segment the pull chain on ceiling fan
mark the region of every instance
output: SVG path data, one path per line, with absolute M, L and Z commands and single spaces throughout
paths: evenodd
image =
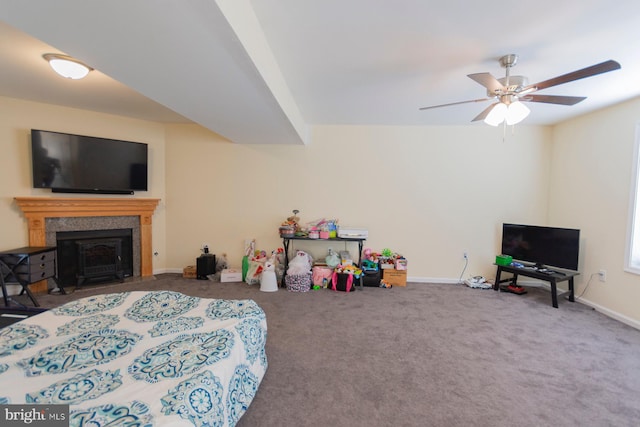
M 494 99 L 498 100 L 486 108 L 471 121 L 483 120 L 488 124 L 496 126 L 504 121 L 508 125 L 516 124 L 526 118 L 530 111 L 522 102 L 532 102 L 562 105 L 574 105 L 586 99 L 586 97 L 549 95 L 538 95 L 533 93 L 550 87 L 593 76 L 622 68 L 618 62 L 610 60 L 534 84 L 529 85 L 526 76 L 510 76 L 510 69 L 517 64 L 518 58 L 517 54 L 509 54 L 500 58 L 499 63 L 505 70 L 505 78 L 496 79 L 490 72 L 469 74 L 468 77 L 485 87 L 487 91 L 487 97 L 483 98 L 419 108 L 425 110 L 468 103 L 481 102 Z

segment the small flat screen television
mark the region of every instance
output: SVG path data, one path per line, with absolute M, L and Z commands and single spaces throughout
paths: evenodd
M 148 145 L 143 143 L 31 129 L 31 144 L 33 183 L 33 188 L 50 188 L 53 192 L 119 194 L 132 194 L 136 191 L 146 191 L 148 187 Z
M 538 268 L 555 267 L 574 271 L 578 271 L 578 264 L 580 237 L 580 230 L 576 229 L 562 228 L 504 223 L 502 237 L 502 254 L 511 256 L 514 260 L 532 263 Z

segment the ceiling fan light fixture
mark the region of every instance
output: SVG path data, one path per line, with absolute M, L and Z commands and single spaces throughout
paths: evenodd
M 519 101 L 515 101 L 510 104 L 507 109 L 505 118 L 507 125 L 515 125 L 523 120 L 529 115 L 530 111 L 528 107 Z
M 484 119 L 485 123 L 495 127 L 504 122 L 509 125 L 513 125 L 519 123 L 529 115 L 530 110 L 518 100 L 540 103 L 563 105 L 573 105 L 586 99 L 587 97 L 547 95 L 532 95 L 532 93 L 544 89 L 620 69 L 621 65 L 613 59 L 530 85 L 527 78 L 523 76 L 511 76 L 510 69 L 518 62 L 518 56 L 514 54 L 502 56 L 499 61 L 501 66 L 506 69 L 504 78 L 497 79 L 488 72 L 467 74 L 467 76 L 485 88 L 487 97 L 483 99 L 475 99 L 419 108 L 422 110 L 485 101 L 492 99 L 499 101 L 487 107 L 471 121 L 475 122 Z
M 508 109 L 507 105 L 502 102 L 494 104 L 494 106 L 484 120 L 485 123 L 492 126 L 497 126 L 504 121 Z
M 52 69 L 61 76 L 67 78 L 76 80 L 86 77 L 89 72 L 94 69 L 78 60 L 69 56 L 61 54 L 43 54 L 43 58 L 47 60 Z

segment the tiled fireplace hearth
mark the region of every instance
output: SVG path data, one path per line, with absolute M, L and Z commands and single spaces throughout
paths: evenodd
M 34 197 L 15 197 L 16 202 L 28 221 L 29 239 L 29 246 L 56 246 L 56 232 L 63 231 L 90 230 L 98 230 L 120 228 L 129 228 L 133 229 L 134 263 L 134 276 L 139 275 L 143 277 L 152 276 L 153 272 L 152 225 L 152 217 L 160 199 L 110 198 L 56 198 Z M 46 280 L 31 287 L 34 291 L 46 291 L 47 287 Z

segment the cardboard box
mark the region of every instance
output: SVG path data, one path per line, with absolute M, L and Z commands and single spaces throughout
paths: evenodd
M 400 286 L 405 287 L 407 278 L 407 270 L 383 269 L 383 280 L 393 286 Z
M 197 278 L 197 267 L 193 265 L 189 266 L 188 266 L 183 269 L 183 278 Z
M 221 275 L 220 281 L 223 282 L 242 282 L 242 273 L 241 269 L 229 268 L 230 269 L 226 269 L 222 270 Z

